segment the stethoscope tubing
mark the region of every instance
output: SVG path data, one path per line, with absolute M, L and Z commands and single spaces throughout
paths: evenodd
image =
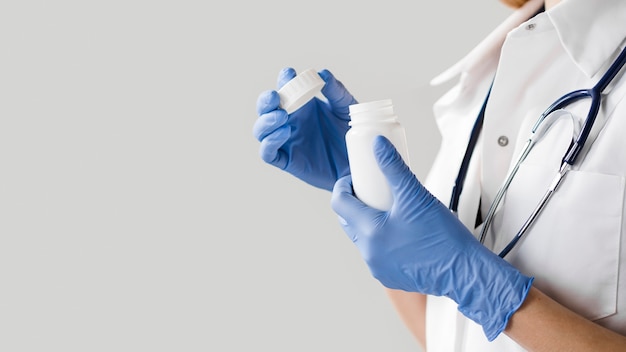
M 565 94 L 549 106 L 540 116 L 531 131 L 531 136 L 522 150 L 515 165 L 509 173 L 493 201 L 485 218 L 479 237 L 480 242 L 484 243 L 487 231 L 493 220 L 496 211 L 520 166 L 536 142 L 535 134 L 540 135 L 536 138 L 541 138 L 545 132 L 544 124 L 549 115 L 568 106 L 582 99 L 591 99 L 589 112 L 577 137 L 572 143 L 563 157 L 561 166 L 554 180 L 533 211 L 513 238 L 498 255 L 503 258 L 512 250 L 534 222 L 578 158 L 591 132 L 599 111 L 604 91 L 621 70 L 626 63 L 626 48 L 624 48 L 606 72 L 592 88 L 578 90 Z M 482 128 L 487 101 L 491 91 L 491 86 L 473 127 L 470 138 L 451 196 L 450 209 L 456 214 L 463 185 L 469 166 L 469 162 L 474 151 Z M 548 128 L 552 125 L 548 124 Z
M 574 165 L 579 154 L 587 140 L 599 111 L 604 91 L 621 70 L 626 62 L 626 47 L 622 51 L 611 65 L 607 71 L 592 88 L 579 90 L 565 95 L 554 103 L 555 107 L 547 109 L 548 114 L 567 105 L 584 98 L 591 98 L 591 104 L 590 109 L 586 118 L 582 129 L 577 139 L 568 151 L 563 160 L 570 165 Z

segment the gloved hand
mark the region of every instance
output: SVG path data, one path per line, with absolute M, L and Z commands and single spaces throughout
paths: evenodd
M 257 99 L 257 112 L 259 116 L 254 125 L 253 134 L 260 142 L 260 156 L 266 162 L 286 171 L 312 185 L 330 191 L 338 178 L 349 173 L 345 136 L 349 126 L 349 105 L 357 103 L 355 99 L 335 77 L 326 69 L 318 73 L 325 82 L 322 92 L 328 102 L 314 98 L 298 110 L 289 115 L 279 107 L 280 100 L 277 92 L 273 90 L 264 92 Z M 278 79 L 278 89 L 297 75 L 291 67 L 281 70 Z
M 339 179 L 334 188 L 332 196 L 332 207 L 339 216 L 344 230 L 356 245 L 374 277 L 388 288 L 448 297 L 454 300 L 462 313 L 482 326 L 488 339 L 493 340 L 504 330 L 510 317 L 522 304 L 531 286 L 533 279 L 523 275 L 515 268 L 479 243 L 454 214 L 424 188 L 405 164 L 393 146 L 386 138 L 380 136 L 375 139 L 373 148 L 376 159 L 390 186 L 395 201 L 388 213 L 368 207 L 353 195 L 350 175 Z

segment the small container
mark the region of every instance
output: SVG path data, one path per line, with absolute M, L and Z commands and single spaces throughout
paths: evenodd
M 376 136 L 382 135 L 389 139 L 398 151 L 407 165 L 409 165 L 409 157 L 404 126 L 400 124 L 394 111 L 392 101 L 389 99 L 365 103 L 350 105 L 349 110 L 351 120 L 348 125 L 352 126 L 345 135 L 353 186 L 356 197 L 369 206 L 387 212 L 393 204 L 393 199 L 389 185 L 376 160 L 373 151 L 373 142 Z
M 296 111 L 320 92 L 325 83 L 319 75 L 314 69 L 307 69 L 297 75 L 278 90 L 278 92 L 280 99 L 280 107 L 290 114 Z

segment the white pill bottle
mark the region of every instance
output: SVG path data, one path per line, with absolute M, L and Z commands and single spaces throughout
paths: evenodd
M 373 153 L 373 146 L 375 137 L 381 135 L 389 139 L 398 151 L 408 166 L 410 161 L 407 146 L 405 129 L 399 122 L 393 108 L 392 99 L 356 104 L 349 106 L 350 122 L 350 128 L 345 136 L 353 187 L 356 197 L 369 206 L 387 212 L 393 204 L 393 198 L 387 180 L 380 169 Z

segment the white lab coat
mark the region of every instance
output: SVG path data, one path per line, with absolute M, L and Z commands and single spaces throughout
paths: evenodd
M 459 217 L 469 228 L 474 228 L 478 207 L 485 215 L 519 149 L 528 137 L 528 132 L 542 111 L 564 93 L 593 86 L 626 44 L 626 0 L 565 0 L 547 12 L 526 21 L 542 4 L 543 0 L 532 0 L 512 15 L 458 64 L 432 81 L 436 84 L 460 76 L 459 83 L 434 104 L 434 112 L 442 137 L 439 153 L 425 184 L 438 198 L 447 203 L 465 150 L 472 126 L 495 73 L 495 81 L 486 112 L 483 131 L 473 156 L 459 207 Z M 507 259 L 526 275 L 535 277 L 534 285 L 565 306 L 598 323 L 626 335 L 626 245 L 623 241 L 626 230 L 625 184 L 626 170 L 626 73 L 610 89 L 602 105 L 598 120 L 598 137 L 564 181 L 534 224 Z M 531 152 L 511 185 L 489 233 L 486 244 L 498 253 L 518 230 L 552 181 L 575 128 L 570 115 L 576 120 L 586 117 L 587 103 L 578 103 L 567 110 L 566 117 L 557 120 L 549 134 Z M 524 351 L 503 333 L 492 343 L 487 341 L 481 327 L 460 314 L 455 303 L 446 298 L 430 296 L 427 301 L 427 348 L 429 352 L 452 351 Z

